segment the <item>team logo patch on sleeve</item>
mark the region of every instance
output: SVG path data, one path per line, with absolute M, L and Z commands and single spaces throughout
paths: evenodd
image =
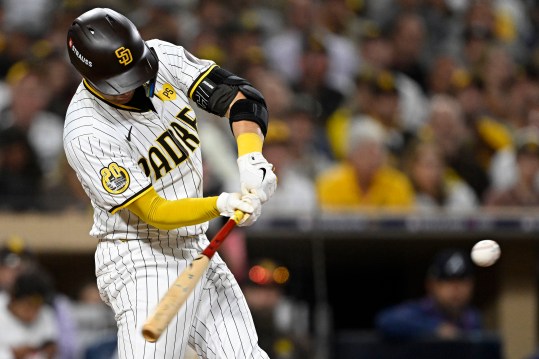
M 171 101 L 176 99 L 176 93 L 174 89 L 171 84 L 165 83 L 167 84 L 164 84 L 162 89 L 155 94 L 157 97 L 163 101 Z
M 130 181 L 129 175 L 125 168 L 121 167 L 117 163 L 113 162 L 108 165 L 100 170 L 101 177 L 101 181 L 103 186 L 106 191 L 112 194 L 118 194 L 122 193 L 129 187 Z

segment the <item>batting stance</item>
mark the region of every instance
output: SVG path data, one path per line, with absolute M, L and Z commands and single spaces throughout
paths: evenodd
M 245 80 L 219 67 L 213 62 L 196 58 L 182 47 L 156 39 L 144 42 L 133 23 L 124 16 L 110 9 L 95 8 L 75 19 L 67 33 L 67 48 L 71 62 L 83 78 L 67 110 L 64 134 L 64 146 L 69 163 L 75 171 L 94 208 L 94 222 L 90 234 L 98 239 L 95 256 L 97 282 L 102 298 L 113 308 L 118 326 L 118 358 L 182 358 L 189 344 L 201 358 L 268 358 L 267 354 L 259 348 L 250 310 L 234 277 L 218 255 L 214 256 L 209 269 L 178 314 L 155 344 L 146 342 L 141 335 L 141 326 L 174 280 L 209 242 L 205 235 L 210 220 L 220 215 L 230 216 L 238 209 L 248 214 L 238 225 L 245 226 L 253 224 L 261 213 L 261 205 L 271 197 L 276 188 L 276 176 L 261 152 L 268 121 L 268 113 L 263 96 Z M 241 193 L 224 193 L 215 197 L 203 197 L 201 144 L 197 130 L 197 119 L 191 103 L 212 114 L 228 118 L 238 149 L 238 164 Z

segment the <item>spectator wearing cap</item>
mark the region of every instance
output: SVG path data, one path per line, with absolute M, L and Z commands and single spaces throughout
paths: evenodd
M 426 287 L 426 295 L 422 298 L 407 301 L 385 309 L 378 314 L 375 320 L 376 329 L 383 335 L 392 339 L 400 339 L 404 340 L 436 338 L 443 339 L 455 339 L 483 329 L 481 313 L 471 305 L 474 286 L 474 269 L 467 254 L 461 251 L 452 249 L 445 249 L 436 254 L 427 272 L 425 283 Z
M 358 121 L 367 118 L 375 120 L 381 124 L 386 132 L 386 143 L 393 154 L 398 158 L 419 127 L 423 124 L 424 115 L 418 113 L 425 112 L 424 102 L 420 93 L 411 88 L 417 84 L 412 84 L 411 80 L 402 74 L 386 70 L 364 68 L 356 78 L 356 90 L 341 107 L 334 112 L 327 122 L 327 129 L 329 141 L 335 158 L 343 158 L 346 145 L 345 137 L 351 122 Z
M 12 235 L 6 239 L 0 248 L 0 297 L 9 292 L 13 285 L 18 274 L 27 268 L 32 267 L 35 262 L 34 254 L 27 248 L 22 238 L 16 235 Z

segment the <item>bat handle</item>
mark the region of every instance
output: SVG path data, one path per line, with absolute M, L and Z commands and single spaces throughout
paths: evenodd
M 242 220 L 245 215 L 242 211 L 238 210 L 236 210 L 231 218 L 237 225 L 241 220 Z

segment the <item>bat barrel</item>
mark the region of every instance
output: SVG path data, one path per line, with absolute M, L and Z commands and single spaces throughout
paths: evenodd
M 167 292 L 161 299 L 153 313 L 145 322 L 142 329 L 142 334 L 145 340 L 152 343 L 157 341 L 170 322 L 188 298 L 190 294 L 209 265 L 210 260 L 229 233 L 241 219 L 244 214 L 240 211 L 236 211 L 235 215 L 222 227 L 202 252 L 181 274 L 169 288 Z

